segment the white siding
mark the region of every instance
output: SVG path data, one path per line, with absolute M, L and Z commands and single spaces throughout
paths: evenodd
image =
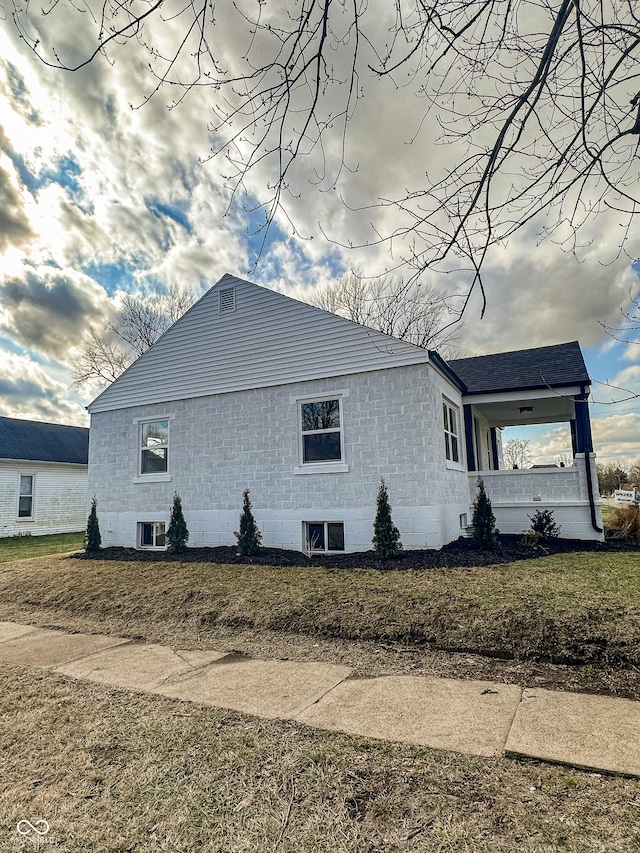
M 216 285 L 148 351 L 89 406 L 91 413 L 127 407 L 297 382 L 428 362 L 428 352 L 413 345 L 387 336 L 257 285 L 227 275 Z M 218 290 L 235 286 L 235 307 L 234 311 L 219 313 Z
M 86 527 L 87 515 L 87 466 L 25 461 L 0 460 L 0 537 L 22 534 L 36 535 L 80 531 Z M 34 514 L 32 520 L 18 519 L 19 474 L 34 475 Z
M 204 397 L 92 414 L 89 495 L 96 495 L 103 544 L 134 546 L 138 521 L 168 521 L 173 495 L 180 492 L 193 545 L 234 544 L 243 490 L 248 487 L 265 545 L 301 549 L 303 521 L 344 521 L 347 550 L 370 549 L 376 495 L 381 476 L 387 481 L 395 524 L 399 527 L 405 547 L 438 547 L 459 536 L 459 515 L 469 511 L 468 477 L 462 464 L 452 468 L 446 464 L 442 415 L 442 394 L 461 408 L 461 395 L 428 364 L 418 365 Z M 339 473 L 295 473 L 300 466 L 297 398 L 330 395 L 343 391 L 344 454 L 348 471 Z M 169 480 L 138 482 L 138 419 L 170 416 Z

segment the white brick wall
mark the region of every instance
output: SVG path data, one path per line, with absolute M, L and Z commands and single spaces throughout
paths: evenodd
M 437 547 L 459 536 L 459 514 L 469 510 L 467 472 L 446 467 L 442 421 L 442 393 L 461 407 L 460 395 L 428 364 L 177 401 L 93 414 L 91 427 L 89 496 L 96 494 L 103 544 L 135 545 L 137 521 L 168 521 L 174 491 L 180 493 L 193 545 L 234 544 L 244 488 L 249 488 L 255 515 L 263 533 L 264 544 L 299 549 L 302 544 L 302 521 L 345 521 L 346 550 L 370 549 L 376 494 L 381 476 L 386 478 L 395 522 L 401 531 L 404 547 Z M 346 473 L 294 474 L 300 463 L 296 398 L 317 394 L 330 396 L 337 391 L 345 391 L 342 409 Z M 138 419 L 170 416 L 169 482 L 136 482 L 138 459 Z
M 573 466 L 562 468 L 489 471 L 478 472 L 483 479 L 486 493 L 491 500 L 497 526 L 502 533 L 518 534 L 530 527 L 530 518 L 537 509 L 553 509 L 555 521 L 561 526 L 561 537 L 567 538 L 603 540 L 603 534 L 599 534 L 592 526 L 584 454 L 577 454 Z M 472 501 L 476 493 L 477 473 L 469 475 L 470 490 Z M 596 523 L 602 528 L 601 501 L 596 498 Z M 594 486 L 597 489 L 597 476 L 595 468 L 595 454 L 590 461 Z

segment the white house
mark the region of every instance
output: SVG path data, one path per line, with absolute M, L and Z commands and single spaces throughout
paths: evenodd
M 528 514 L 538 507 L 553 508 L 566 537 L 601 538 L 601 519 L 586 400 L 590 381 L 577 343 L 447 363 L 436 354 L 227 274 L 90 406 L 89 494 L 97 496 L 103 545 L 162 548 L 174 493 L 181 495 L 192 546 L 234 544 L 244 488 L 248 488 L 265 545 L 297 549 L 310 546 L 319 551 L 353 551 L 370 549 L 376 495 L 381 476 L 388 484 L 394 519 L 406 548 L 437 548 L 457 538 L 469 523 L 478 470 L 482 472 L 502 530 L 517 533 L 529 526 Z M 500 470 L 500 427 L 515 423 L 553 422 L 564 419 L 571 423 L 576 463 L 572 467 L 541 472 Z
M 79 427 L 0 417 L 0 537 L 19 535 L 36 535 L 80 531 L 87 525 L 87 478 L 89 429 Z

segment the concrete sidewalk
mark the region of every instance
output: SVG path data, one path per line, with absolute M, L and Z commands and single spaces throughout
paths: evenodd
M 98 635 L 71 634 L 0 621 L 0 662 L 46 668 L 70 677 L 102 683 L 117 688 L 148 692 L 216 707 L 227 708 L 267 718 L 292 720 L 319 728 L 483 756 L 521 756 L 589 769 L 640 777 L 640 702 L 583 694 L 526 689 L 514 685 L 413 676 L 354 678 L 347 666 L 286 661 L 264 661 L 213 651 L 176 651 L 163 646 Z

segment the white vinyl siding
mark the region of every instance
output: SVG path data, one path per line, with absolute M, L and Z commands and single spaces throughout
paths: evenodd
M 0 464 L 0 537 L 11 536 L 26 533 L 33 535 L 79 531 L 86 528 L 88 511 L 87 502 L 87 466 L 58 463 L 48 463 L 2 460 Z M 19 517 L 20 499 L 30 496 L 19 494 L 22 476 L 32 477 L 31 517 Z
M 404 341 L 394 339 L 278 293 L 226 275 L 142 356 L 89 406 L 91 413 L 148 404 L 293 383 L 429 362 L 428 352 Z M 219 313 L 219 290 L 235 289 L 235 311 Z

